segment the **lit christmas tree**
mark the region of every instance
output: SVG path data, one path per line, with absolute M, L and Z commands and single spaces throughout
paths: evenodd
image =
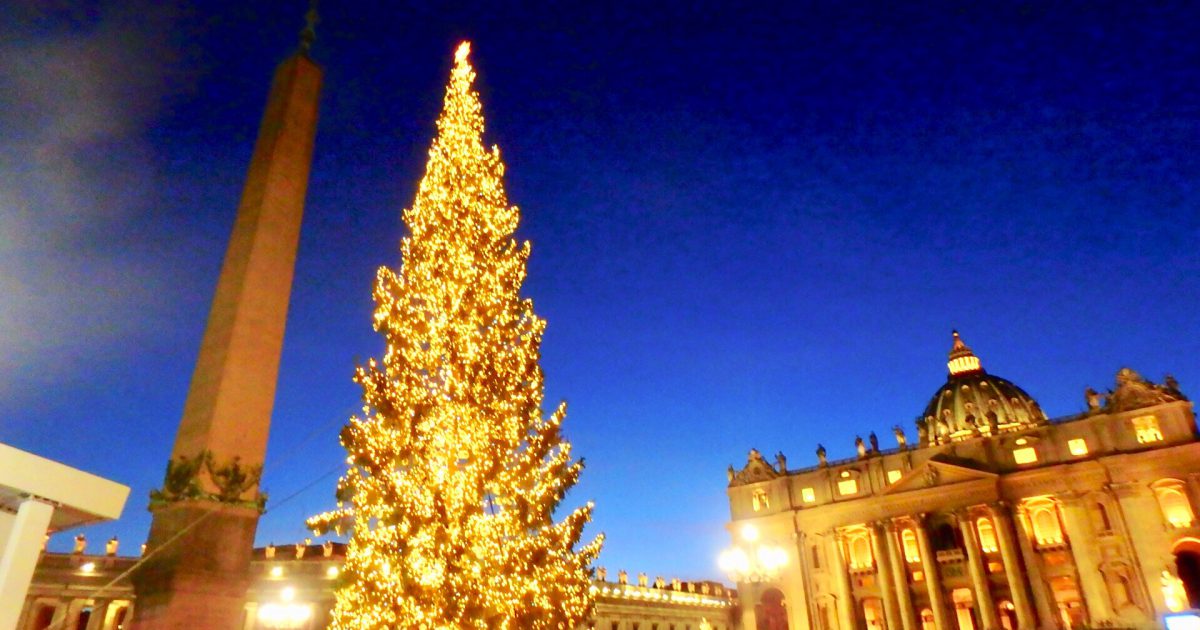
M 413 205 L 403 216 L 411 235 L 402 241 L 400 274 L 381 267 L 375 287 L 374 328 L 387 339 L 383 363 L 370 360 L 354 377 L 364 390 L 364 415 L 352 418 L 341 434 L 350 467 L 338 486 L 338 509 L 309 519 L 309 526 L 320 532 L 352 528 L 331 627 L 339 629 L 420 628 L 572 629 L 591 616 L 594 599 L 589 582 L 603 536 L 576 549 L 592 510 L 590 502 L 555 523 L 553 511 L 579 477 L 583 461 L 574 461 L 560 431 L 566 408 L 562 404 L 547 418 L 543 412 L 544 377 L 538 361 L 545 322 L 534 314 L 531 301 L 519 296 L 531 247 L 513 240 L 520 212 L 508 203 L 502 182 L 504 167 L 497 147 L 487 150 L 482 143 L 484 124 L 466 42 L 459 47 L 426 170 Z

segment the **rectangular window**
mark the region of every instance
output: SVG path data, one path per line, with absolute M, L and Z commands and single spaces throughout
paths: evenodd
M 1081 438 L 1076 438 L 1068 441 L 1068 445 L 1071 455 L 1076 456 L 1082 456 L 1088 454 L 1088 447 L 1085 439 Z
M 886 472 L 887 483 L 892 484 L 899 480 L 902 476 L 902 470 L 890 470 Z
M 1163 439 L 1157 420 L 1155 416 L 1150 415 L 1135 418 L 1131 420 L 1136 434 L 1137 442 L 1143 444 L 1158 442 Z
M 1031 447 L 1022 447 L 1024 448 L 1013 449 L 1013 454 L 1015 462 L 1020 465 L 1033 463 L 1037 462 L 1037 454 L 1035 448 Z
M 840 495 L 852 495 L 858 493 L 858 487 L 857 480 L 853 479 L 843 479 L 838 482 L 837 486 Z
M 802 500 L 805 503 L 811 503 L 815 502 L 815 492 L 814 488 L 810 487 L 806 487 L 801 490 Z

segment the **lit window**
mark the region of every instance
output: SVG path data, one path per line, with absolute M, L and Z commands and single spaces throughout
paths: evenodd
M 976 528 L 978 532 L 980 547 L 985 553 L 993 553 L 998 551 L 998 546 L 994 527 L 990 519 L 985 517 L 977 520 L 976 524 Z
M 860 531 L 848 535 L 847 543 L 851 569 L 870 569 L 873 565 L 873 559 L 869 537 L 869 534 L 865 531 Z
M 931 609 L 926 608 L 921 611 L 921 630 L 936 630 L 935 618 Z
M 814 488 L 810 487 L 806 487 L 801 490 L 802 501 L 805 503 L 812 503 L 816 500 L 815 496 L 815 492 Z
M 844 479 L 839 481 L 837 485 L 839 494 L 844 495 L 852 495 L 858 493 L 858 487 L 857 480 L 853 479 Z
M 1158 422 L 1155 416 L 1149 415 L 1135 418 L 1131 420 L 1133 426 L 1136 434 L 1137 442 L 1143 444 L 1157 442 L 1162 440 L 1163 436 L 1159 428 Z
M 891 470 L 887 471 L 887 482 L 890 484 L 894 483 L 899 480 L 902 476 L 902 471 L 897 469 L 898 470 Z
M 1162 480 L 1154 484 L 1154 490 L 1159 502 L 1165 520 L 1173 527 L 1188 527 L 1194 522 L 1194 514 L 1186 495 L 1183 483 L 1177 480 Z
M 1080 456 L 1088 454 L 1088 447 L 1085 439 L 1081 438 L 1076 438 L 1068 440 L 1068 446 L 1070 454 L 1074 456 Z
M 919 549 L 915 534 L 912 529 L 903 529 L 901 535 L 902 545 L 906 563 L 916 563 L 920 562 L 920 558 Z
M 1022 448 L 1014 449 L 1012 453 L 1016 463 L 1020 465 L 1037 462 L 1037 454 L 1035 448 L 1031 447 L 1024 447 Z
M 1029 517 L 1034 533 L 1034 537 L 1038 545 L 1048 545 L 1061 544 L 1064 539 L 1055 504 L 1047 498 L 1028 502 Z
M 765 490 L 760 488 L 755 490 L 752 497 L 752 506 L 754 511 L 757 512 L 764 509 L 769 509 L 769 502 L 767 494 Z

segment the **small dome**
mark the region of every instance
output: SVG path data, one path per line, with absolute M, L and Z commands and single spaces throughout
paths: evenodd
M 922 443 L 935 444 L 1010 431 L 1047 423 L 1048 419 L 1036 401 L 1022 389 L 1006 379 L 989 374 L 983 369 L 979 359 L 954 331 L 948 366 L 950 374 L 946 382 L 933 396 L 917 423 Z

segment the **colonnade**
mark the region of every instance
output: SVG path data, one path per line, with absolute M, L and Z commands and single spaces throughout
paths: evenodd
M 958 619 L 953 613 L 943 574 L 943 567 L 931 542 L 927 514 L 918 514 L 864 523 L 869 536 L 873 563 L 873 582 L 880 601 L 887 630 L 960 630 Z M 1035 599 L 1028 589 L 1047 589 L 1040 575 L 1031 581 L 1024 568 L 1038 566 L 1033 547 L 1018 530 L 1011 507 L 1001 502 L 951 512 L 962 540 L 971 595 L 971 604 L 976 614 L 977 630 L 997 630 L 1002 628 L 997 607 L 997 595 L 989 577 L 989 562 L 976 528 L 976 519 L 985 516 L 991 520 L 1008 590 L 1007 599 L 1011 601 L 1019 630 L 1036 628 L 1038 617 L 1053 613 L 1035 609 Z M 848 547 L 848 527 L 829 531 L 826 552 L 833 573 L 838 623 L 842 630 L 863 628 L 860 598 L 855 597 L 853 560 Z M 904 552 L 903 531 L 912 530 L 919 562 L 911 563 Z M 932 612 L 932 629 L 922 620 L 920 610 L 926 608 Z M 920 582 L 910 579 L 914 570 L 921 572 Z M 1047 602 L 1053 601 L 1049 593 L 1040 593 Z M 1044 626 L 1055 624 L 1042 621 Z
M 86 630 L 118 630 L 123 626 L 127 627 L 132 618 L 132 602 L 126 598 L 82 598 L 72 599 L 50 598 L 37 598 L 30 601 L 16 627 L 19 630 L 44 630 L 48 628 L 73 630 L 79 628 Z M 87 614 L 85 625 L 80 625 Z

